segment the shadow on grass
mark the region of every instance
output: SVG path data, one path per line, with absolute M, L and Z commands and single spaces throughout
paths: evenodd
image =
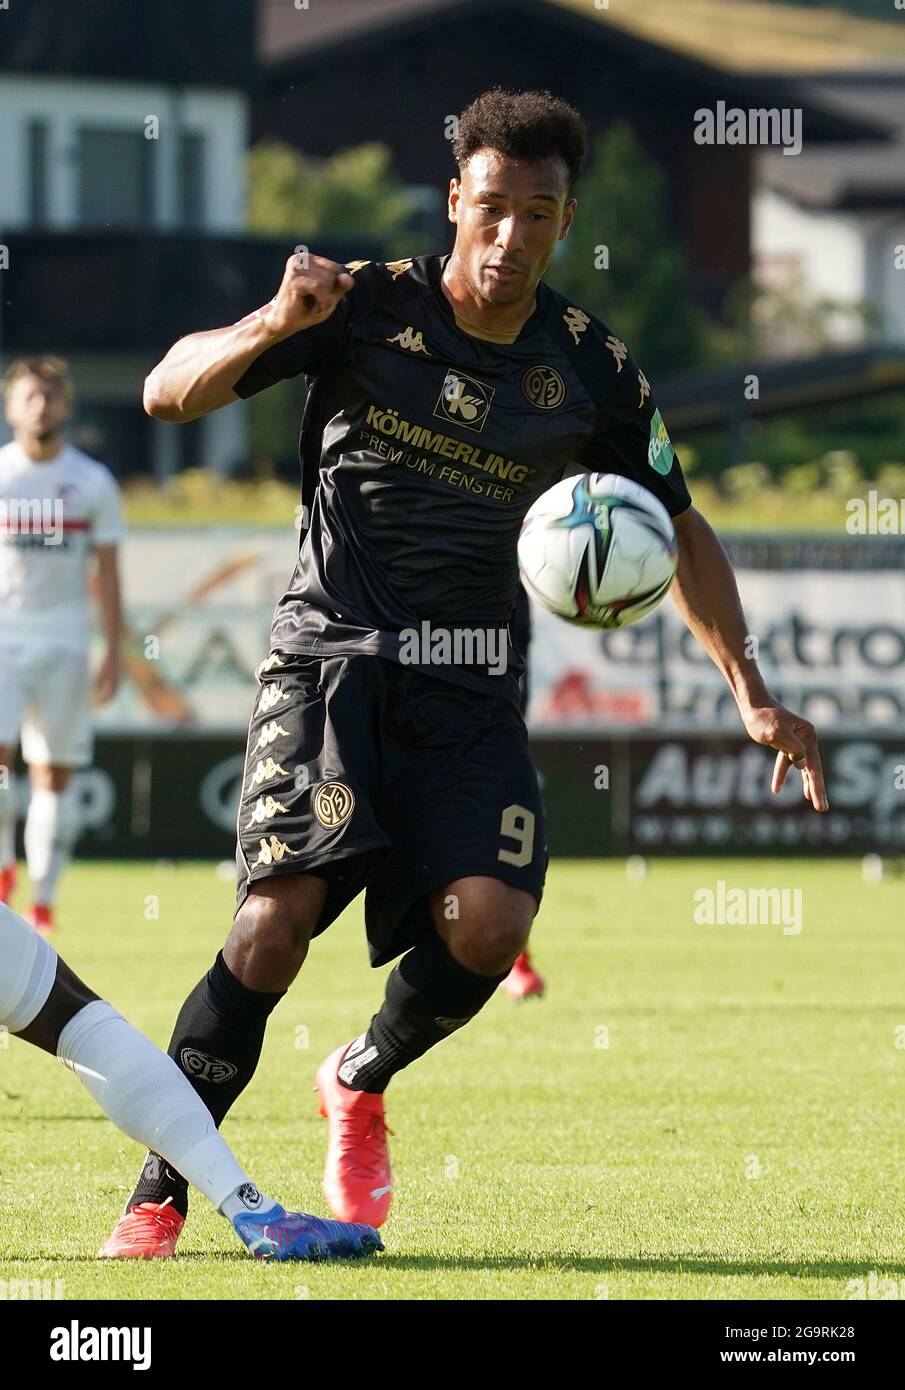
M 79 1115 L 37 1115 L 31 1112 L 13 1116 L 17 1124 L 56 1123 L 96 1123 L 101 1122 L 109 1124 L 109 1118 L 103 1113 Z
M 92 1266 L 100 1270 L 107 1270 L 118 1267 L 160 1268 L 163 1274 L 169 1271 L 174 1272 L 187 1263 L 202 1261 L 222 1263 L 251 1263 L 252 1257 L 238 1248 L 235 1252 L 199 1251 L 181 1252 L 172 1259 L 154 1260 L 128 1259 L 102 1260 L 91 1254 L 67 1255 L 46 1255 L 32 1254 L 9 1257 L 0 1256 L 0 1268 L 24 1265 L 73 1266 Z M 254 1261 L 258 1266 L 267 1262 Z
M 314 1262 L 286 1262 L 254 1261 L 258 1266 L 273 1263 L 292 1269 L 307 1263 L 318 1269 L 345 1267 L 378 1268 L 402 1272 L 470 1271 L 475 1272 L 514 1271 L 558 1273 L 600 1274 L 698 1275 L 723 1277 L 746 1276 L 768 1276 L 840 1280 L 869 1275 L 905 1277 L 905 1258 L 895 1262 L 863 1260 L 779 1261 L 741 1261 L 699 1256 L 685 1258 L 656 1256 L 621 1259 L 556 1254 L 512 1256 L 486 1254 L 408 1255 L 386 1252 L 373 1259 Z M 165 1262 L 133 1261 L 147 1268 L 150 1263 L 174 1272 L 187 1263 L 210 1262 L 225 1264 L 251 1263 L 249 1255 L 239 1249 L 232 1251 L 186 1251 Z M 100 1261 L 93 1255 L 41 1255 L 37 1253 L 0 1259 L 0 1265 L 82 1265 L 108 1268 L 130 1261 Z
M 861 1260 L 855 1261 L 750 1261 L 724 1260 L 714 1257 L 653 1257 L 626 1259 L 549 1254 L 541 1256 L 410 1256 L 393 1254 L 390 1250 L 379 1257 L 380 1266 L 403 1270 L 519 1270 L 553 1270 L 562 1273 L 614 1274 L 664 1274 L 722 1276 L 789 1276 L 810 1279 L 841 1279 L 871 1274 L 905 1276 L 905 1259 L 894 1262 Z

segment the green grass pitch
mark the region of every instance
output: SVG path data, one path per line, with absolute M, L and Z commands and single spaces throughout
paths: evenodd
M 546 1000 L 517 1005 L 498 995 L 479 1019 L 397 1078 L 387 1095 L 397 1187 L 395 1207 L 384 1230 L 386 1255 L 360 1264 L 271 1266 L 250 1260 L 206 1201 L 197 1194 L 174 1261 L 97 1263 L 93 1256 L 128 1194 L 142 1154 L 110 1125 L 69 1072 L 17 1039 L 0 1039 L 0 1280 L 59 1280 L 63 1298 L 148 1299 L 616 1299 L 851 1298 L 872 1273 L 905 1291 L 905 1028 L 904 889 L 901 882 L 862 883 L 860 864 L 845 862 L 655 861 L 642 882 L 629 881 L 623 863 L 553 861 L 533 950 L 550 987 Z M 64 884 L 57 946 L 73 967 L 163 1047 L 181 1000 L 208 966 L 229 925 L 233 891 L 210 864 L 81 864 L 74 865 Z M 311 1091 L 315 1065 L 326 1052 L 364 1028 L 382 993 L 382 974 L 368 968 L 359 902 L 315 945 L 301 977 L 272 1018 L 259 1073 L 224 1126 L 226 1135 L 260 1186 L 285 1202 L 324 1214 L 320 1180 L 326 1134 Z M 731 886 L 801 887 L 804 930 L 792 937 L 777 926 L 698 926 L 693 919 L 693 894 L 721 879 Z

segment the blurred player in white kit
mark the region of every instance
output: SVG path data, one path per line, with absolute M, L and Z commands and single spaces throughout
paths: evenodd
M 109 469 L 66 442 L 64 434 L 73 406 L 73 388 L 66 363 L 57 357 L 41 356 L 13 361 L 4 378 L 5 415 L 14 439 L 0 450 L 0 902 L 8 902 L 16 883 L 15 814 L 10 772 L 20 735 L 31 782 L 31 796 L 25 824 L 25 852 L 33 892 L 29 920 L 40 930 L 52 930 L 54 893 L 79 831 L 72 772 L 90 763 L 92 752 L 91 703 L 103 704 L 115 694 L 119 679 L 121 607 L 116 550 L 124 531 L 119 489 Z M 95 563 L 104 655 L 92 689 L 89 650 L 92 629 L 91 572 Z

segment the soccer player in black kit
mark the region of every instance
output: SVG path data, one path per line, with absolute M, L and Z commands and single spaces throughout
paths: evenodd
M 344 266 L 307 253 L 290 257 L 274 301 L 237 324 L 179 341 L 147 379 L 144 404 L 154 418 L 185 422 L 303 373 L 311 383 L 301 430 L 302 496 L 309 521 L 290 586 L 278 604 L 251 725 L 238 821 L 238 908 L 224 949 L 182 1007 L 169 1048 L 219 1123 L 254 1074 L 268 1017 L 298 974 L 310 944 L 363 888 L 371 963 L 394 960 L 382 1007 L 356 1039 L 340 1046 L 318 1068 L 317 1085 L 330 1128 L 324 1190 L 335 1216 L 380 1226 L 392 1195 L 382 1094 L 394 1075 L 479 1013 L 524 948 L 541 898 L 547 860 L 544 816 L 518 698 L 519 661 L 507 636 L 518 584 L 516 542 L 524 512 L 570 465 L 622 474 L 652 490 L 674 518 L 681 556 L 673 593 L 683 618 L 727 678 L 750 737 L 777 750 L 775 790 L 795 764 L 815 810 L 827 808 L 814 728 L 773 701 L 746 650 L 747 629 L 729 562 L 711 529 L 693 506 L 646 378 L 613 330 L 546 284 L 542 276 L 577 212 L 572 192 L 586 153 L 585 123 L 575 109 L 548 93 L 493 91 L 482 94 L 463 112 L 452 148 L 459 174 L 451 180 L 448 207 L 457 236 L 450 254 Z M 178 1235 L 187 1208 L 185 1182 L 151 1154 L 106 1253 L 156 1255 L 128 1239 L 133 1208 L 156 1209 Z

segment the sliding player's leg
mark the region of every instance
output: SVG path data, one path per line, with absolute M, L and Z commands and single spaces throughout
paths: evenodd
M 327 884 L 314 876 L 286 875 L 253 884 L 239 909 L 230 936 L 212 966 L 185 1001 L 177 1019 L 168 1050 L 212 1114 L 218 1127 L 249 1083 L 256 1070 L 269 1017 L 302 966 L 312 931 L 325 901 Z M 184 1171 L 161 1162 L 158 1152 L 151 1151 L 126 1206 L 126 1216 L 138 1206 L 170 1206 L 184 1220 L 188 1207 L 188 1185 Z
M 376 1236 L 363 1228 L 353 1229 L 286 1210 L 259 1192 L 214 1127 L 212 1117 L 178 1068 L 104 1000 L 99 999 L 63 962 L 46 940 L 4 905 L 0 909 L 0 1023 L 12 1033 L 54 1055 L 75 1073 L 101 1108 L 123 1132 L 140 1143 L 152 1146 L 191 1180 L 232 1223 L 239 1238 L 258 1256 L 280 1259 L 317 1258 L 360 1253 L 378 1247 Z M 149 1216 L 161 1242 L 174 1244 L 178 1229 L 160 1213 Z
M 301 969 L 311 937 L 324 929 L 363 888 L 375 853 L 386 853 L 387 840 L 377 826 L 368 796 L 374 783 L 373 687 L 380 684 L 381 663 L 374 658 L 321 660 L 275 653 L 259 667 L 260 696 L 249 727 L 248 749 L 238 821 L 237 908 L 233 929 L 223 950 L 182 1007 L 168 1050 L 219 1124 L 255 1074 L 268 1018 Z M 151 1152 L 119 1226 L 127 1232 L 134 1207 L 170 1205 L 184 1218 L 189 1204 L 186 1178 Z M 343 727 L 342 756 L 334 720 Z

